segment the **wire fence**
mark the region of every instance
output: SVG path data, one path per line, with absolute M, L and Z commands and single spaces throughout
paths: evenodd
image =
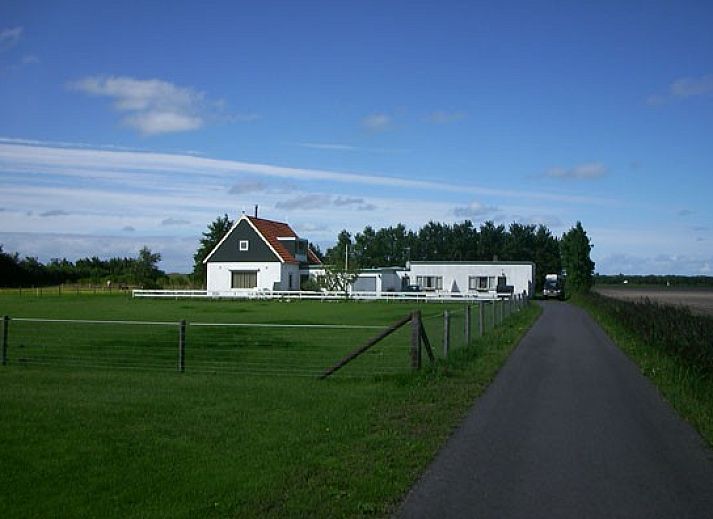
M 44 365 L 94 369 L 143 370 L 212 373 L 230 373 L 244 375 L 282 375 L 316 377 L 385 330 L 386 325 L 237 323 L 125 321 L 29 318 L 5 316 L 2 327 L 2 363 L 14 365 Z M 505 317 L 525 304 L 527 300 L 494 300 L 435 312 L 419 318 L 437 359 L 447 357 L 450 351 L 467 346 L 470 341 L 497 326 Z M 358 377 L 406 373 L 413 369 L 411 330 L 405 325 L 371 345 L 335 373 L 339 377 Z

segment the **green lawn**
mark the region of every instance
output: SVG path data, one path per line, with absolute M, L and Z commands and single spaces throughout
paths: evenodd
M 405 367 L 398 375 L 364 375 L 378 363 L 364 365 L 359 377 L 343 377 L 320 381 L 311 376 L 243 374 L 227 370 L 214 373 L 191 372 L 187 357 L 187 372 L 117 369 L 113 366 L 90 368 L 58 362 L 42 365 L 17 362 L 17 322 L 10 323 L 10 365 L 0 368 L 0 509 L 5 517 L 129 517 L 340 516 L 385 515 L 392 511 L 476 397 L 485 388 L 520 337 L 540 313 L 533 304 L 469 346 L 455 349 L 448 360 L 415 374 L 408 370 L 408 338 L 398 336 L 381 349 L 394 349 Z M 0 296 L 0 314 L 22 317 L 213 322 L 298 322 L 382 325 L 396 320 L 412 310 L 411 305 L 372 303 L 158 301 L 96 296 L 29 297 Z M 272 342 L 291 341 L 296 349 L 319 345 L 329 349 L 337 341 L 350 351 L 363 338 L 354 333 L 330 333 L 318 344 L 285 332 Z M 423 305 L 422 310 L 433 336 L 445 305 Z M 454 317 L 454 339 L 460 333 Z M 440 351 L 440 338 L 431 338 Z M 109 343 L 92 354 L 104 353 Z M 65 340 L 65 347 L 78 347 Z

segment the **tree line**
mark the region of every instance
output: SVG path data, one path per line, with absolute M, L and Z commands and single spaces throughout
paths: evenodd
M 166 274 L 156 267 L 161 258 L 160 253 L 154 253 L 147 247 L 143 247 L 136 258 L 120 257 L 103 260 L 97 257 L 79 259 L 74 262 L 65 259 L 55 258 L 44 264 L 34 257 L 20 258 L 18 254 L 5 253 L 0 244 L 0 286 L 8 287 L 57 285 L 64 283 L 80 283 L 103 284 L 109 281 L 116 286 L 120 285 L 141 286 L 155 289 Z
M 552 234 L 546 226 L 513 223 L 506 227 L 487 220 L 478 227 L 469 220 L 458 223 L 450 224 L 430 221 L 418 230 L 407 230 L 403 224 L 378 229 L 368 226 L 353 236 L 346 229 L 340 232 L 335 246 L 327 250 L 325 259 L 328 264 L 341 264 L 350 263 L 357 268 L 404 265 L 409 261 L 530 261 L 536 264 L 537 288 L 541 290 L 545 273 L 559 273 L 562 269 L 561 246 L 560 239 Z

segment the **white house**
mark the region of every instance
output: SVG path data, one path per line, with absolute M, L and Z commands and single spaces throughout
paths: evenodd
M 434 291 L 492 296 L 496 293 L 499 281 L 505 285 L 513 287 L 513 294 L 527 293 L 529 297 L 534 294 L 535 272 L 535 264 L 531 262 L 500 261 L 486 262 L 432 261 L 412 261 L 407 264 L 407 269 L 402 271 L 403 285 L 418 285 L 423 291 Z
M 206 267 L 206 287 L 208 292 L 240 291 L 257 289 L 283 291 L 299 290 L 301 279 L 300 269 L 308 269 L 309 265 L 317 265 L 321 263 L 314 253 L 309 248 L 307 241 L 298 237 L 288 224 L 250 216 L 243 214 L 204 260 Z

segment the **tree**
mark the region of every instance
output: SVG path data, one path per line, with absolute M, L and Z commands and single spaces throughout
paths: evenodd
M 350 249 L 352 249 L 352 242 L 351 235 L 347 230 L 342 230 L 338 236 L 336 245 L 326 251 L 325 260 L 327 264 L 335 265 L 344 265 L 347 263 L 345 254 L 348 254 Z M 350 262 L 352 262 L 353 258 L 350 258 Z
M 567 290 L 573 292 L 586 292 L 593 286 L 593 276 L 595 264 L 590 257 L 590 253 L 592 246 L 588 237 L 580 221 L 578 221 L 575 226 L 563 235 L 560 244 L 561 259 L 563 269 L 565 269 L 567 278 Z
M 535 236 L 534 249 L 534 261 L 536 265 L 536 291 L 542 291 L 544 284 L 545 274 L 559 274 L 562 269 L 559 240 L 553 236 L 547 227 L 542 224 L 538 226 Z
M 193 278 L 202 283 L 204 280 L 204 272 L 203 261 L 213 249 L 227 233 L 233 225 L 233 221 L 230 220 L 227 214 L 222 215 L 208 225 L 207 231 L 203 232 L 199 247 L 194 255 L 194 261 Z
M 140 285 L 145 288 L 157 288 L 158 284 L 157 282 L 159 278 L 164 276 L 164 272 L 158 269 L 157 264 L 161 259 L 161 253 L 153 253 L 146 245 L 140 249 L 134 268 L 134 280 Z

